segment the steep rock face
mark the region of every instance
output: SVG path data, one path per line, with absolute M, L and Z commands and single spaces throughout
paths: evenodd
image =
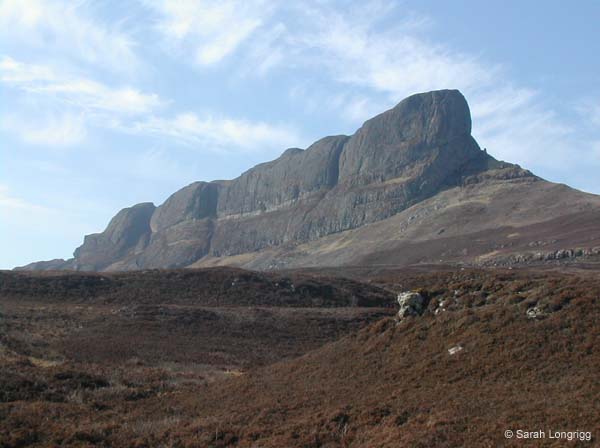
M 219 221 L 211 246 L 211 256 L 234 255 L 288 242 L 303 242 L 384 219 L 434 194 L 444 188 L 460 185 L 466 177 L 493 168 L 513 166 L 498 162 L 481 150 L 471 135 L 471 119 L 467 102 L 459 91 L 446 90 L 417 95 L 408 98 L 392 109 L 369 120 L 351 137 L 334 137 L 321 140 L 304 152 L 300 151 L 286 158 L 287 153 L 276 161 L 256 167 L 233 182 L 238 188 L 231 188 L 219 200 L 219 218 L 231 208 L 230 197 L 235 199 L 238 220 Z M 266 195 L 255 193 L 261 189 L 277 195 L 275 200 L 269 200 Z M 313 174 L 304 183 L 298 182 L 294 175 L 307 179 L 307 171 Z M 238 205 L 243 200 L 252 201 L 245 207 Z M 517 168 L 520 176 L 528 174 Z M 314 160 L 320 161 L 320 165 L 310 162 Z
M 450 151 L 449 145 L 455 140 L 470 146 L 471 119 L 467 102 L 458 91 L 444 90 L 409 97 L 393 108 L 367 121 L 350 140 L 344 149 L 340 162 L 340 184 L 363 185 L 399 178 L 411 177 L 411 172 L 419 163 L 438 155 L 431 152 Z
M 76 249 L 74 253 L 75 263 L 75 268 L 79 270 L 102 270 L 119 259 L 132 253 L 140 253 L 146 246 L 151 234 L 150 219 L 155 210 L 154 203 L 141 203 L 129 208 L 123 209 L 112 219 L 104 232 L 97 234 L 92 234 L 85 237 L 83 245 Z
M 208 253 L 214 227 L 214 221 L 206 217 L 206 219 L 194 219 L 182 221 L 174 225 L 152 234 L 148 245 L 142 253 L 134 257 L 127 268 L 156 268 L 167 267 L 174 268 L 187 266 Z
M 256 166 L 228 184 L 222 191 L 217 209 L 219 217 L 224 217 L 264 212 L 273 210 L 308 197 L 313 194 L 327 190 L 336 184 L 338 176 L 338 161 L 345 142 L 349 139 L 346 135 L 322 138 L 305 150 L 294 148 L 287 149 L 277 160 Z
M 514 165 L 499 162 L 480 149 L 471 135 L 471 118 L 466 100 L 458 90 L 445 90 L 413 95 L 392 109 L 369 120 L 352 136 L 334 136 L 321 139 L 305 150 L 294 148 L 288 149 L 276 160 L 258 165 L 232 181 L 196 182 L 176 192 L 157 208 L 150 204 L 140 204 L 120 212 L 102 233 L 87 236 L 82 246 L 75 251 L 75 260 L 65 264 L 83 270 L 107 270 L 187 266 L 206 256 L 215 257 L 244 254 L 275 246 L 295 245 L 386 219 L 446 189 L 485 179 L 487 171 L 506 172 L 507 178 L 534 176 Z
M 158 232 L 183 221 L 213 217 L 216 215 L 217 204 L 220 185 L 214 183 L 200 182 L 195 182 L 190 185 L 178 191 L 172 195 L 160 206 L 156 209 L 151 218 L 150 225 L 152 232 Z

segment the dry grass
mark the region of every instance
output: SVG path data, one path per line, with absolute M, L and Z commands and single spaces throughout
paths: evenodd
M 236 320 L 224 319 L 220 328 L 209 324 L 224 310 L 196 311 L 187 305 L 179 309 L 141 308 L 126 320 L 132 331 L 123 333 L 122 314 L 111 314 L 109 305 L 100 304 L 84 311 L 52 302 L 46 303 L 46 319 L 38 319 L 32 297 L 26 304 L 3 299 L 2 354 L 11 353 L 0 362 L 0 444 L 2 448 L 28 446 L 225 447 L 406 447 L 523 446 L 523 442 L 509 443 L 503 438 L 504 429 L 576 429 L 592 431 L 594 442 L 573 442 L 568 446 L 595 446 L 600 436 L 600 384 L 596 381 L 600 365 L 600 334 L 597 323 L 600 318 L 600 277 L 596 274 L 568 275 L 554 272 L 469 270 L 430 272 L 414 271 L 383 271 L 370 278 L 371 283 L 392 291 L 419 289 L 429 302 L 425 315 L 400 322 L 381 313 L 377 318 L 341 308 L 324 315 L 316 309 L 256 311 Z M 125 348 L 111 351 L 99 345 L 102 340 L 138 347 L 141 342 L 132 333 L 154 338 L 155 349 L 146 356 L 132 356 Z M 211 359 L 230 359 L 231 365 L 176 360 L 190 347 L 204 344 L 207 350 L 220 353 Z M 61 340 L 65 362 L 59 365 L 30 362 L 31 353 L 60 351 Z M 90 343 L 84 344 L 85 357 L 68 351 L 65 339 L 82 337 Z M 278 353 L 270 358 L 243 353 L 254 348 Z M 538 319 L 527 318 L 527 311 L 536 306 L 544 313 Z M 299 329 L 287 333 L 277 332 L 273 322 Z M 219 328 L 224 344 L 219 345 L 210 333 Z M 464 348 L 451 356 L 447 350 L 458 345 Z M 272 328 L 269 339 L 259 328 Z M 342 321 L 341 332 L 329 331 Z M 564 446 L 547 440 L 542 446 Z M 248 312 L 244 306 L 227 312 Z M 184 327 L 177 337 L 167 337 Z M 17 339 L 30 332 L 28 340 Z M 362 324 L 349 325 L 358 318 Z

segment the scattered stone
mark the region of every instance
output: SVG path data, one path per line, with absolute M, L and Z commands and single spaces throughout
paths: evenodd
M 446 307 L 448 303 L 448 301 L 447 300 L 443 300 L 438 303 L 437 307 L 434 312 L 434 315 L 437 315 L 441 313 L 446 311 Z
M 452 347 L 448 349 L 449 356 L 450 355 L 454 355 L 463 350 L 463 349 L 462 345 L 458 344 L 458 345 Z
M 595 247 L 593 248 L 586 248 L 562 249 L 546 252 L 533 252 L 514 254 L 502 257 L 498 257 L 483 263 L 483 265 L 494 266 L 509 266 L 517 264 L 524 264 L 544 262 L 560 262 L 563 260 L 571 260 L 582 257 L 592 257 L 600 254 L 600 248 Z M 528 245 L 532 246 L 532 242 Z
M 536 307 L 530 308 L 527 310 L 526 314 L 529 319 L 539 319 L 544 318 L 547 314 L 538 306 L 534 306 Z

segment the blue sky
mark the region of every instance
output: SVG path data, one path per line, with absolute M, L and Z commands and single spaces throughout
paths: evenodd
M 193 181 L 232 178 L 254 165 L 276 157 L 287 147 L 305 147 L 321 136 L 354 132 L 366 118 L 390 108 L 411 93 L 444 88 L 459 88 L 471 104 L 474 137 L 495 157 L 519 164 L 552 181 L 566 183 L 589 192 L 600 193 L 600 2 L 528 2 L 435 1 L 273 2 L 259 0 L 95 1 L 0 0 L 0 268 L 9 268 L 37 260 L 68 257 L 86 234 L 101 231 L 119 209 L 142 201 L 161 203 L 173 192 Z

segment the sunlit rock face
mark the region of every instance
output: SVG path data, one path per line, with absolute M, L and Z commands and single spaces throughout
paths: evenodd
M 104 232 L 88 236 L 64 267 L 85 270 L 117 270 L 156 267 L 180 267 L 189 265 L 205 256 L 218 257 L 250 253 L 284 244 L 298 244 L 385 219 L 444 190 L 461 184 L 489 170 L 513 169 L 511 176 L 527 176 L 531 174 L 512 165 L 497 161 L 481 150 L 471 135 L 471 116 L 466 100 L 458 90 L 443 90 L 414 95 L 404 100 L 395 107 L 369 120 L 352 136 L 334 136 L 321 139 L 305 150 L 294 148 L 286 150 L 278 159 L 258 165 L 232 180 L 194 183 L 176 192 L 157 208 L 152 204 L 139 204 L 118 213 Z

